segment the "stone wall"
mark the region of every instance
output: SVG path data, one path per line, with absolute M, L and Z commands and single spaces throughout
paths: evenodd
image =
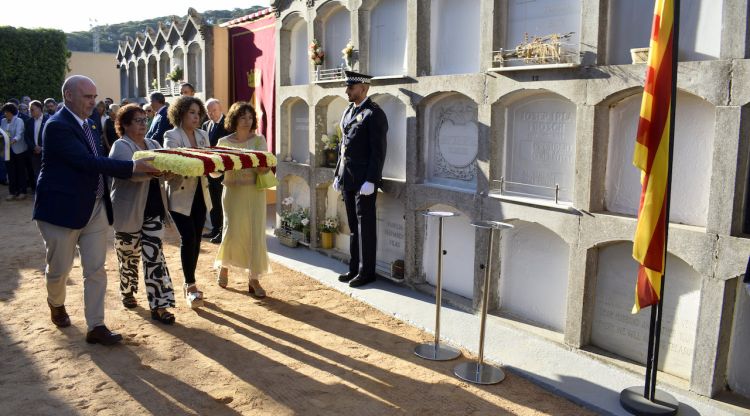
M 355 47 L 353 70 L 378 72 L 369 93 L 387 109 L 389 120 L 388 177 L 379 198 L 379 270 L 384 276 L 421 291 L 434 291 L 436 232 L 434 224 L 427 224 L 419 211 L 432 208 L 460 212 L 460 219 L 446 219 L 447 252 L 444 287 L 448 301 L 462 308 L 478 308 L 488 237 L 468 224 L 479 219 L 501 220 L 516 226 L 494 239 L 491 313 L 526 324 L 534 333 L 571 347 L 596 351 L 616 365 L 627 360 L 643 363 L 646 348 L 643 333 L 648 311 L 630 315 L 637 267 L 630 257 L 639 192 L 638 175 L 631 161 L 646 65 L 626 62 L 632 48 L 647 46 L 653 1 L 635 2 L 634 9 L 646 10 L 639 19 L 617 2 L 602 0 L 530 1 L 494 0 L 349 0 L 345 1 L 290 1 L 279 10 L 277 73 L 280 200 L 304 188 L 285 184 L 306 181 L 310 194 L 298 200 L 309 205 L 313 225 L 334 214 L 344 221 L 343 207 L 330 189 L 334 169 L 324 167 L 320 134 L 330 134 L 346 100 L 341 81 L 318 81 L 315 69 L 300 51 L 313 39 L 347 42 L 326 32 L 329 16 L 335 16 L 332 31 L 341 32 L 342 12 L 349 16 L 351 40 Z M 680 47 L 674 174 L 661 367 L 669 382 L 710 397 L 728 387 L 750 398 L 750 379 L 740 356 L 750 345 L 750 311 L 741 282 L 750 249 L 747 206 L 750 81 L 746 0 L 682 1 L 685 21 L 692 21 Z M 529 36 L 571 33 L 557 50 L 558 57 L 538 62 L 498 58 Z M 345 225 L 328 254 L 347 259 Z M 390 276 L 391 262 L 404 259 L 404 277 Z M 327 55 L 325 68 L 338 68 L 342 64 L 335 50 Z M 319 248 L 314 232 L 310 248 Z

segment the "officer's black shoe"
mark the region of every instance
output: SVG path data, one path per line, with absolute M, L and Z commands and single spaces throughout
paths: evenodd
M 358 275 L 353 279 L 349 282 L 349 286 L 353 288 L 360 287 L 372 282 L 376 280 L 375 276 L 366 276 L 359 274 L 361 275 Z
M 356 277 L 358 275 L 353 273 L 348 273 L 339 275 L 338 280 L 341 282 L 346 283 L 350 281 Z

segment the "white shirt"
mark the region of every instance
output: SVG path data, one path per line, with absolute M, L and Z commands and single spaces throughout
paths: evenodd
M 39 141 L 41 125 L 43 120 L 43 116 L 41 116 L 35 119 L 34 120 L 34 134 L 33 132 L 34 142 L 35 146 L 39 146 Z

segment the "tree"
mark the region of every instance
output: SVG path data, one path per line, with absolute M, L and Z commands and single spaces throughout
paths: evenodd
M 61 100 L 61 87 L 68 69 L 67 65 L 70 54 L 66 45 L 66 34 L 59 30 L 49 29 L 28 29 L 5 26 L 0 28 L 0 37 L 6 45 L 24 45 L 24 47 L 16 47 L 0 48 L 0 97 L 4 102 L 8 99 L 14 97 L 19 98 L 24 95 L 43 100 L 49 96 Z

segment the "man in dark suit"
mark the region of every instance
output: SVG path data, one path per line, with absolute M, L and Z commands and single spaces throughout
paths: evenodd
M 211 242 L 217 244 L 221 243 L 222 237 L 223 216 L 221 200 L 222 190 L 222 177 L 215 178 L 208 176 L 209 191 L 212 202 L 212 208 L 210 212 L 210 216 L 212 227 L 211 231 L 203 234 L 203 238 L 209 238 Z M 206 103 L 207 114 L 209 119 L 203 124 L 203 130 L 208 131 L 210 146 L 216 146 L 219 139 L 227 135 L 224 125 L 225 117 L 223 113 L 220 101 L 214 98 L 210 98 Z
M 344 200 L 350 231 L 350 255 L 349 272 L 338 277 L 340 282 L 349 282 L 350 287 L 362 286 L 375 280 L 376 248 L 376 206 L 377 188 L 382 186 L 382 171 L 386 154 L 386 139 L 388 124 L 384 111 L 367 96 L 371 77 L 346 70 L 346 93 L 350 104 L 344 113 L 341 121 L 342 141 L 333 184 L 334 189 L 341 192 Z
M 42 134 L 43 154 L 33 214 L 46 246 L 46 264 L 45 276 L 52 322 L 59 327 L 71 326 L 70 319 L 65 309 L 66 285 L 68 275 L 72 267 L 75 250 L 79 250 L 83 274 L 85 316 L 88 329 L 86 339 L 87 343 L 115 344 L 122 340 L 122 336 L 111 332 L 104 324 L 104 301 L 107 283 L 105 264 L 107 247 L 111 237 L 112 208 L 108 187 L 108 176 L 130 178 L 135 172 L 158 173 L 146 158 L 134 162 L 109 159 L 102 149 L 100 133 L 88 117 L 96 103 L 97 91 L 92 80 L 84 76 L 74 75 L 65 80 L 62 89 L 64 107 L 48 120 Z
M 165 96 L 161 93 L 155 92 L 150 95 L 150 104 L 155 114 L 156 114 L 149 130 L 146 135 L 146 138 L 155 140 L 161 145 L 163 145 L 165 132 L 173 128 L 168 119 L 167 115 L 168 105 L 167 107 Z
M 31 118 L 25 122 L 25 128 L 24 132 L 27 145 L 30 150 L 30 157 L 28 161 L 27 172 L 32 192 L 35 192 L 36 185 L 41 167 L 43 142 L 42 139 L 42 133 L 49 117 L 44 111 L 42 103 L 36 100 L 30 102 L 30 110 Z

